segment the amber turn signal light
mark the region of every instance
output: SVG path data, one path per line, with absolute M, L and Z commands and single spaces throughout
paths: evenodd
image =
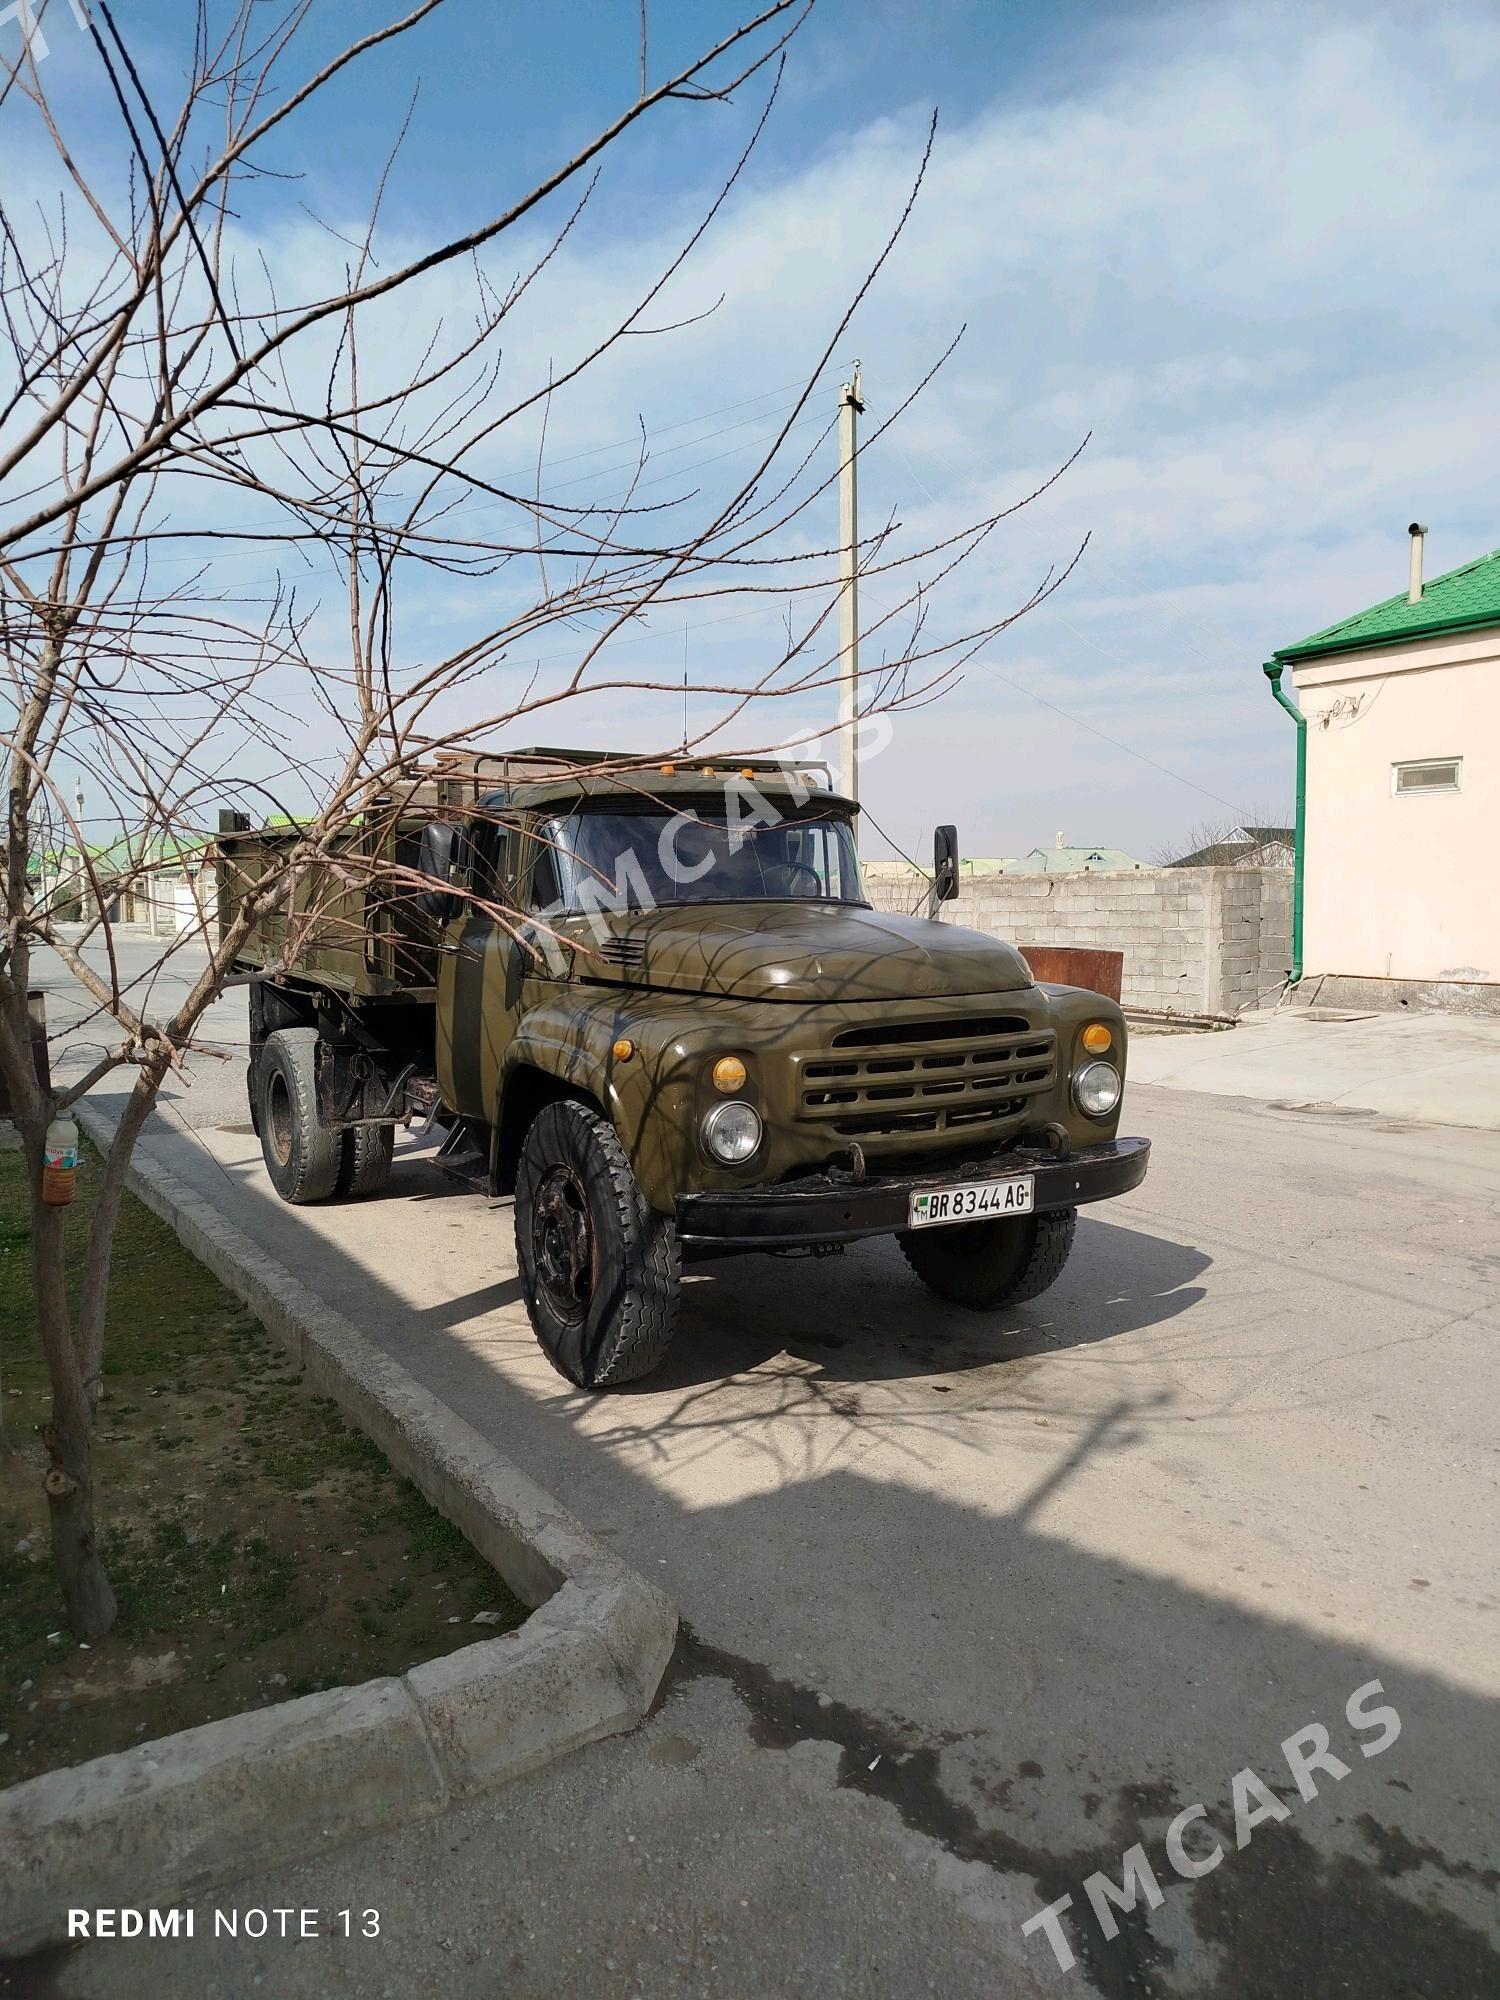
M 1112 1045 L 1113 1037 L 1111 1028 L 1104 1023 L 1096 1022 L 1086 1026 L 1081 1036 L 1082 1046 L 1092 1054 L 1101 1054 L 1109 1050 Z
M 712 1073 L 712 1079 L 715 1086 L 721 1093 L 730 1094 L 742 1088 L 745 1083 L 747 1072 L 744 1064 L 737 1056 L 723 1056 L 715 1063 Z
M 631 1059 L 635 1052 L 635 1044 L 629 1037 L 622 1037 L 614 1041 L 612 1048 L 612 1055 L 618 1062 L 625 1062 Z

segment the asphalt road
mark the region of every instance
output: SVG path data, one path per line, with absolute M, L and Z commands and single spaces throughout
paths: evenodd
M 690 1631 L 646 1727 L 431 1824 L 340 1847 L 332 1800 L 328 1852 L 202 1906 L 380 1910 L 381 1938 L 94 1945 L 28 1971 L 33 1987 L 67 1995 L 309 1994 L 984 1995 L 1457 1996 L 1500 1992 L 1495 1417 L 1500 1302 L 1500 1142 L 1492 1135 L 1148 1087 L 1128 1090 L 1124 1125 L 1156 1146 L 1144 1187 L 1085 1215 L 1063 1280 L 1035 1305 L 983 1320 L 930 1300 L 889 1243 L 824 1262 L 740 1258 L 690 1274 L 678 1344 L 662 1372 L 630 1392 L 591 1400 L 556 1378 L 533 1343 L 514 1279 L 509 1217 L 402 1152 L 388 1197 L 294 1213 L 272 1196 L 246 1123 L 241 1063 L 201 1060 L 148 1134 L 152 1149 L 427 1382 L 678 1601 Z M 1164 1894 L 1101 1932 L 1082 1885 L 1141 1841 Z M 1280 1745 L 1318 1723 L 1344 1776 L 1314 1769 L 1303 1798 Z M 1185 1858 L 1222 1846 L 1219 1864 L 1186 1880 L 1167 1861 L 1166 1830 L 1182 1807 L 1203 1803 Z M 1064 1894 L 1068 1973 L 1025 1919 Z M 1400 1732 L 1346 1719 L 1349 1697 L 1377 1679 Z M 213 1028 L 226 1049 L 244 1040 L 243 995 L 228 997 Z

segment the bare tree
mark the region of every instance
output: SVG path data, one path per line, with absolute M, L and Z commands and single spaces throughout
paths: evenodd
M 316 145 L 321 102 L 337 80 L 418 31 L 445 0 L 424 0 L 307 71 L 296 68 L 310 0 L 272 16 L 253 0 L 199 1 L 179 101 L 158 106 L 108 5 L 95 0 L 87 32 L 117 123 L 77 143 L 32 39 L 0 75 L 0 116 L 22 120 L 53 164 L 47 200 L 27 211 L 0 210 L 0 304 L 15 382 L 0 406 L 0 741 L 6 760 L 0 996 L 0 1063 L 30 1167 L 33 1274 L 52 1391 L 45 1474 L 58 1579 L 73 1631 L 101 1635 L 116 1612 L 97 1537 L 91 1428 L 101 1385 L 110 1254 L 132 1149 L 166 1077 L 183 1062 L 253 929 L 273 908 L 298 909 L 289 954 L 321 919 L 299 885 L 388 871 L 394 891 L 414 885 L 347 837 L 358 815 L 396 798 L 443 749 L 492 740 L 580 695 L 648 697 L 675 681 L 621 670 L 611 644 L 665 605 L 695 616 L 704 600 L 787 606 L 783 641 L 751 672 L 693 677 L 701 705 L 689 748 L 731 726 L 779 747 L 764 705 L 837 685 L 836 550 L 813 531 L 837 470 L 804 419 L 852 316 L 906 225 L 927 161 L 914 162 L 910 200 L 809 361 L 803 387 L 746 474 L 712 502 L 653 463 L 645 431 L 609 504 L 569 502 L 546 457 L 548 418 L 562 396 L 625 342 L 684 333 L 692 321 L 652 318 L 746 169 L 809 0 L 770 0 L 673 74 L 649 84 L 642 7 L 639 80 L 617 116 L 535 186 L 478 222 L 392 257 L 378 231 L 399 133 L 358 235 L 324 226 L 329 262 L 301 292 L 241 217 L 296 204 L 285 144 Z M 511 380 L 501 337 L 588 207 L 603 160 L 631 129 L 675 104 L 707 109 L 753 89 L 765 100 L 750 140 L 672 254 L 635 298 L 534 381 Z M 893 518 L 860 546 L 862 573 L 894 581 L 896 606 L 866 632 L 868 712 L 934 699 L 967 656 L 1062 581 L 1050 572 L 1022 607 L 961 633 L 931 634 L 931 593 L 997 527 L 999 512 L 932 544 L 907 549 Z M 240 880 L 163 955 L 192 945 L 186 995 L 167 1007 L 121 976 L 112 907 L 179 864 L 224 805 L 294 825 L 266 871 Z M 120 1071 L 132 1082 L 102 1168 L 76 1300 L 64 1281 L 66 1212 L 42 1201 L 43 1138 L 50 1118 Z M 37 948 L 53 951 L 96 1010 L 98 1059 L 44 1090 L 28 1059 L 27 994 Z M 467 596 L 463 638 L 433 653 L 405 612 L 441 581 Z M 497 443 L 526 437 L 536 470 L 521 483 L 497 470 Z M 566 670 L 549 678 L 528 663 L 546 632 L 570 650 Z M 68 793 L 81 774 L 101 811 L 84 824 Z M 37 864 L 58 849 L 73 856 L 71 885 Z M 648 780 L 662 752 L 618 761 Z M 62 922 L 72 892 L 82 899 L 82 928 Z M 323 610 L 330 579 L 343 605 L 337 621 Z

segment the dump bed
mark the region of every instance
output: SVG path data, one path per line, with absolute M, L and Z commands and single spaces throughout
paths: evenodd
M 432 1000 L 435 989 L 438 940 L 431 922 L 419 916 L 379 872 L 383 858 L 414 869 L 425 818 L 406 815 L 397 821 L 358 822 L 335 841 L 330 857 L 317 861 L 297 879 L 291 895 L 260 920 L 238 951 L 240 966 L 293 971 L 351 996 Z M 221 833 L 218 843 L 218 893 L 221 936 L 234 909 L 298 839 L 295 827 Z
M 519 816 L 559 809 L 574 798 L 610 792 L 690 800 L 712 792 L 723 780 L 743 778 L 786 805 L 812 791 L 837 804 L 825 764 L 719 753 L 709 761 L 645 762 L 627 753 L 540 748 L 515 751 L 441 751 L 411 762 L 387 790 L 366 798 L 326 854 L 299 875 L 291 895 L 260 921 L 237 955 L 241 965 L 287 972 L 355 998 L 433 1002 L 437 978 L 439 930 L 417 903 L 422 831 L 433 820 L 493 819 L 513 804 Z M 298 825 L 284 823 L 253 830 L 240 816 L 224 814 L 217 843 L 220 936 L 240 901 L 301 837 Z
M 482 799 L 525 782 L 598 761 L 597 753 L 538 750 L 519 752 L 442 751 L 411 762 L 387 790 L 370 797 L 333 842 L 329 854 L 301 873 L 291 896 L 259 922 L 237 955 L 241 966 L 283 970 L 354 997 L 431 1002 L 435 997 L 439 936 L 389 870 L 418 870 L 422 830 L 432 819 L 460 820 L 475 813 Z M 297 841 L 301 828 L 287 821 L 253 830 L 240 815 L 224 814 L 218 841 L 218 911 L 221 937 L 240 901 Z

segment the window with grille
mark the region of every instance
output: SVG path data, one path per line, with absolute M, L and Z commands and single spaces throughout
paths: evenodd
M 1392 767 L 1392 790 L 1395 795 L 1403 796 L 1441 792 L 1455 792 L 1461 789 L 1462 759 L 1455 757 L 1395 763 Z

